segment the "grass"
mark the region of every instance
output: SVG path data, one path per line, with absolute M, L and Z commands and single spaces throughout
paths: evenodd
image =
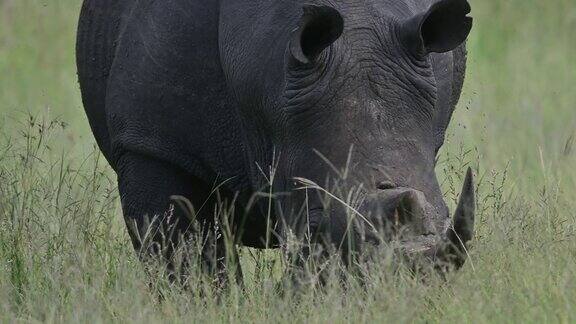
M 96 150 L 84 116 L 76 83 L 73 48 L 75 25 L 80 4 L 79 0 L 0 0 L 0 249 L 0 322 L 105 322 L 116 321 L 225 322 L 374 322 L 576 322 L 576 202 L 575 140 L 576 128 L 576 45 L 572 34 L 576 27 L 576 4 L 571 0 L 546 2 L 531 0 L 472 0 L 475 24 L 469 43 L 469 70 L 463 96 L 450 128 L 437 171 L 452 208 L 467 165 L 472 164 L 479 174 L 478 231 L 471 252 L 471 261 L 445 282 L 433 277 L 424 285 L 419 278 L 391 271 L 384 258 L 369 275 L 369 285 L 361 289 L 352 281 L 349 287 L 331 286 L 324 292 L 308 291 L 296 296 L 278 296 L 274 290 L 277 254 L 242 250 L 242 261 L 248 274 L 246 294 L 233 287 L 220 303 L 156 282 L 167 298 L 161 304 L 148 287 L 142 268 L 131 248 L 120 213 L 114 175 Z

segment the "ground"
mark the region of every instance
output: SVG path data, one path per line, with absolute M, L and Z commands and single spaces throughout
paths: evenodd
M 246 293 L 234 288 L 219 301 L 167 286 L 165 281 L 153 282 L 164 295 L 164 303 L 153 292 L 132 249 L 122 223 L 114 176 L 96 149 L 81 104 L 74 66 L 74 38 L 80 0 L 0 0 L 0 322 L 53 322 L 166 321 L 271 322 L 376 322 L 576 322 L 576 168 L 576 42 L 573 34 L 576 29 L 576 3 L 572 0 L 539 1 L 535 0 L 472 0 L 475 27 L 469 40 L 469 66 L 464 92 L 439 160 L 437 171 L 452 209 L 466 166 L 472 165 L 479 177 L 478 226 L 469 261 L 460 272 L 452 274 L 445 280 L 415 276 L 391 270 L 385 258 L 369 276 L 369 284 L 363 288 L 352 282 L 349 287 L 331 286 L 321 292 L 312 291 L 280 297 L 275 291 L 281 260 L 276 253 L 260 253 L 244 248 L 241 258 L 247 273 Z

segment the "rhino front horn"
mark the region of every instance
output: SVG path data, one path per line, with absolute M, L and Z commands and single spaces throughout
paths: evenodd
M 472 168 L 468 168 L 465 180 L 463 186 L 458 205 L 455 212 L 453 220 L 453 226 L 448 230 L 447 237 L 448 238 L 450 247 L 448 252 L 450 261 L 458 268 L 462 266 L 466 259 L 466 244 L 473 238 L 475 217 L 475 192 Z

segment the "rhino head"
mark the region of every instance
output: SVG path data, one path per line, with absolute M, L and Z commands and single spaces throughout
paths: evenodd
M 236 68 L 227 72 L 228 81 L 238 97 L 251 143 L 268 143 L 276 152 L 276 191 L 292 193 L 279 203 L 279 212 L 290 230 L 325 239 L 346 250 L 361 250 L 365 244 L 379 244 L 383 238 L 398 241 L 407 256 L 421 255 L 434 260 L 448 260 L 459 266 L 463 264 L 466 244 L 472 237 L 474 220 L 474 190 L 472 172 L 468 172 L 454 217 L 450 216 L 435 173 L 435 161 L 462 87 L 463 63 L 464 43 L 472 27 L 471 9 L 467 0 L 373 0 L 361 1 L 316 0 L 305 3 L 288 1 L 273 9 L 263 5 L 260 10 L 269 11 L 265 18 L 254 16 L 254 25 L 249 28 L 224 28 L 221 34 L 234 45 L 222 51 L 223 60 Z M 358 192 L 356 204 L 347 204 L 341 199 L 325 200 L 330 184 L 337 183 L 343 194 Z M 250 154 L 265 165 L 263 144 L 251 144 Z M 255 9 L 238 4 L 227 15 L 232 16 Z M 241 37 L 240 33 L 252 35 L 249 41 Z
M 308 185 L 306 192 L 294 193 L 288 205 L 299 206 L 305 201 L 305 221 L 301 222 L 309 233 L 323 235 L 346 249 L 361 250 L 364 243 L 380 243 L 382 238 L 398 240 L 406 256 L 423 256 L 432 260 L 450 261 L 458 267 L 463 264 L 466 244 L 472 237 L 474 220 L 474 191 L 472 171 L 468 170 L 458 207 L 451 219 L 434 171 L 436 158 L 456 102 L 453 69 L 445 62 L 453 62 L 453 51 L 462 46 L 472 27 L 469 4 L 464 0 L 440 0 L 421 7 L 389 1 L 375 1 L 370 5 L 339 2 L 333 5 L 304 5 L 303 15 L 289 42 L 286 63 L 285 104 L 282 108 L 285 117 L 279 139 L 281 151 L 289 154 L 280 164 L 280 173 L 310 180 L 319 187 L 331 185 L 328 177 L 347 179 L 333 182 L 350 189 L 340 191 L 348 194 L 352 188 L 360 188 L 356 205 L 333 201 L 328 204 L 321 197 L 312 193 L 317 187 Z

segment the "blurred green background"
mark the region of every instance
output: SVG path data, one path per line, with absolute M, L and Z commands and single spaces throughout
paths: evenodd
M 513 183 L 518 190 L 532 190 L 549 175 L 564 178 L 563 184 L 574 187 L 574 173 L 569 163 L 574 162 L 572 145 L 576 127 L 576 41 L 574 35 L 576 28 L 576 6 L 573 0 L 538 1 L 534 0 L 477 0 L 472 2 L 475 25 L 468 43 L 469 52 L 468 71 L 464 92 L 451 127 L 444 152 L 458 148 L 459 142 L 478 149 L 480 156 L 479 163 L 487 169 L 502 168 L 510 162 Z M 75 70 L 74 47 L 76 24 L 81 2 L 77 0 L 0 0 L 0 110 L 4 126 L 19 120 L 27 114 L 47 113 L 68 123 L 66 145 L 83 146 L 93 142 L 81 104 Z
M 149 296 L 122 225 L 113 179 L 93 180 L 100 173 L 67 166 L 68 161 L 84 159 L 93 149 L 94 143 L 81 103 L 75 70 L 74 41 L 81 0 L 0 0 L 0 181 L 0 279 L 0 321 L 97 321 L 151 319 L 232 321 L 238 319 L 261 321 L 279 319 L 283 321 L 374 320 L 430 322 L 574 322 L 576 299 L 576 202 L 576 0 L 471 0 L 475 24 L 468 42 L 468 71 L 463 95 L 450 127 L 437 170 L 449 199 L 454 199 L 461 180 L 453 174 L 461 175 L 467 162 L 475 166 L 480 184 L 478 232 L 471 260 L 457 276 L 453 286 L 436 285 L 424 286 L 409 279 L 395 277 L 374 291 L 386 290 L 386 295 L 372 294 L 367 297 L 362 290 L 347 290 L 341 294 L 325 296 L 320 304 L 314 299 L 288 306 L 272 303 L 265 288 L 224 310 L 219 305 L 177 297 L 174 304 L 166 303 L 160 306 Z M 26 158 L 12 160 L 9 151 L 19 152 L 21 146 L 9 144 L 25 135 L 30 115 L 59 120 L 66 126 L 52 138 L 48 152 L 42 153 L 48 163 L 31 164 Z M 362 312 L 357 312 L 356 300 L 367 299 Z M 68 188 L 65 195 L 59 195 L 63 182 Z M 110 168 L 95 168 L 110 176 Z

